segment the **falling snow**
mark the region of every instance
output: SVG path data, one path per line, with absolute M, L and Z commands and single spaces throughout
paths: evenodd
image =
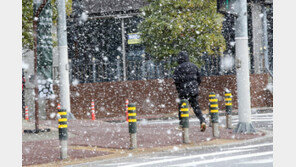
M 195 166 L 236 159 L 241 164 L 268 164 L 273 161 L 270 157 L 256 161 L 243 162 L 244 158 L 263 157 L 272 155 L 272 149 L 267 152 L 271 144 L 269 140 L 265 143 L 247 144 L 225 146 L 227 142 L 248 140 L 267 135 L 266 131 L 272 132 L 273 128 L 272 112 L 273 102 L 273 83 L 272 79 L 273 69 L 273 12 L 272 5 L 268 5 L 263 8 L 264 3 L 254 3 L 248 15 L 249 69 L 250 79 L 241 80 L 246 85 L 250 85 L 251 113 L 238 114 L 239 106 L 245 99 L 239 99 L 238 71 L 241 67 L 237 47 L 240 39 L 236 37 L 236 17 L 232 15 L 216 15 L 217 9 L 208 11 L 208 16 L 201 11 L 207 9 L 190 2 L 200 2 L 204 0 L 184 1 L 156 1 L 156 13 L 160 14 L 161 18 L 150 17 L 151 11 L 138 8 L 145 4 L 134 0 L 121 1 L 67 1 L 66 40 L 67 47 L 66 65 L 62 67 L 59 43 L 57 20 L 49 18 L 36 17 L 23 10 L 23 16 L 31 23 L 23 26 L 23 58 L 22 62 L 23 76 L 23 128 L 22 161 L 23 165 L 42 165 L 50 163 L 70 163 L 80 160 L 85 161 L 92 157 L 106 156 L 103 161 L 97 160 L 91 162 L 95 166 L 124 166 L 140 164 L 151 166 Z M 179 87 L 192 90 L 189 80 L 195 80 L 194 85 L 198 85 L 196 98 L 205 119 L 207 127 L 205 132 L 200 131 L 201 122 L 194 113 L 195 109 L 189 103 L 189 131 L 190 145 L 183 142 L 184 129 L 180 126 L 179 113 L 179 105 L 183 97 L 179 93 Z M 227 129 L 225 114 L 225 92 L 232 92 L 232 123 L 236 126 L 241 120 L 243 114 L 251 117 L 252 125 L 261 133 L 247 134 L 235 134 L 233 129 Z M 40 22 L 46 21 L 52 24 L 48 36 L 38 36 L 38 48 L 48 48 L 53 46 L 52 53 L 42 52 L 38 56 L 38 76 L 34 72 L 34 50 L 32 24 L 32 20 Z M 68 151 L 69 160 L 60 161 L 59 121 L 66 120 L 57 112 L 58 104 L 62 104 L 67 111 Z M 183 68 L 180 84 L 175 80 L 174 73 L 179 65 L 178 60 L 180 51 L 187 51 L 190 61 L 198 67 L 197 72 L 186 75 L 190 70 Z M 209 95 L 210 91 L 215 93 L 218 103 L 220 137 L 213 137 L 211 123 Z M 37 134 L 24 133 L 24 129 L 31 129 L 35 127 L 36 114 L 38 116 L 40 128 L 50 128 L 50 131 Z M 147 40 L 150 35 L 144 34 L 140 27 L 146 18 L 149 22 L 149 32 L 154 32 L 152 38 L 160 38 L 158 42 Z M 130 149 L 131 137 L 129 126 L 136 124 L 137 149 Z M 48 15 L 57 16 L 57 11 L 49 8 L 44 12 Z M 264 49 L 262 41 L 267 35 L 268 49 Z M 135 113 L 128 113 L 132 104 L 136 105 Z M 28 109 L 29 120 L 25 120 L 25 105 Z M 169 19 L 165 10 L 169 11 L 175 17 Z M 37 26 L 38 31 L 47 24 L 42 23 Z M 197 73 L 201 76 L 201 83 L 197 84 Z M 221 38 L 216 38 L 215 28 L 223 31 L 217 31 Z M 41 65 L 46 59 L 52 59 L 52 62 Z M 267 27 L 263 27 L 263 19 L 267 19 Z M 118 158 L 110 161 L 107 157 L 114 157 Z M 35 97 L 35 86 L 39 94 Z M 237 6 L 230 3 L 232 10 Z M 65 82 L 70 86 L 63 89 Z M 257 5 L 261 10 L 252 8 Z M 159 54 L 158 50 L 167 51 Z M 65 75 L 59 72 L 66 70 Z M 268 113 L 260 113 L 262 109 Z M 195 22 L 192 16 L 197 16 Z M 168 6 L 178 10 L 171 10 Z M 48 70 L 47 73 L 39 69 Z M 219 146 L 220 141 L 223 146 Z

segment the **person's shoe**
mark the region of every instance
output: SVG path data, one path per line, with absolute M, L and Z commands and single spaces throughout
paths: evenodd
M 200 124 L 200 128 L 201 132 L 204 132 L 206 129 L 206 123 L 204 122 Z

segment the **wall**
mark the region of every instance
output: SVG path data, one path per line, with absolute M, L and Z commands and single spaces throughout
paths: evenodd
M 177 97 L 177 93 L 172 79 L 157 80 L 137 81 L 117 82 L 87 83 L 83 84 L 79 84 L 75 86 L 71 85 L 71 110 L 77 119 L 89 119 L 92 117 L 86 113 L 90 113 L 91 99 L 95 100 L 95 107 L 97 114 L 96 114 L 98 118 L 114 117 L 119 116 L 124 116 L 125 106 L 125 99 L 128 98 L 130 102 L 136 103 L 138 115 L 144 115 L 167 114 L 172 113 L 177 111 L 177 105 L 176 101 Z M 233 95 L 233 102 L 234 108 L 237 108 L 236 76 L 232 75 L 226 75 L 224 76 L 218 76 L 204 77 L 199 89 L 200 93 L 199 102 L 202 110 L 208 109 L 208 96 L 209 92 L 213 91 L 221 96 L 219 100 L 219 108 L 224 110 L 223 97 L 225 87 L 232 91 Z M 268 83 L 268 74 L 253 74 L 250 76 L 251 86 L 251 99 L 252 107 L 271 107 L 273 104 L 272 94 L 265 90 L 265 88 Z M 48 116 L 52 113 L 56 113 L 57 99 L 55 100 L 49 101 L 47 110 Z M 59 94 L 57 87 L 55 87 L 55 94 Z

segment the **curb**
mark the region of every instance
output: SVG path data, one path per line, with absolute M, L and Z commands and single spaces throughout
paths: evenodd
M 224 146 L 230 146 L 240 144 L 244 144 L 251 143 L 255 141 L 260 141 L 274 136 L 272 134 L 270 131 L 259 130 L 265 133 L 267 135 L 264 135 L 264 136 L 251 139 L 248 139 L 240 141 L 229 143 L 221 144 L 217 145 L 203 146 L 191 147 L 187 149 L 186 148 L 183 150 L 182 151 L 193 149 L 198 149 L 198 148 L 202 149 L 207 148 L 211 148 L 219 146 L 219 147 Z

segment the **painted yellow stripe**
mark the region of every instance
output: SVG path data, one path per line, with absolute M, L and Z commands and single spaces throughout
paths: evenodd
M 136 107 L 128 107 L 128 110 L 136 110 Z
M 58 128 L 67 128 L 67 125 L 65 124 L 61 125 L 59 125 Z
M 60 122 L 66 122 L 67 120 L 67 118 L 61 118 L 57 120 Z
M 231 96 L 231 93 L 226 93 L 225 96 Z
M 58 112 L 59 115 L 67 115 L 67 112 Z
M 189 117 L 189 114 L 181 114 L 181 117 Z
M 231 101 L 233 99 L 231 98 L 225 98 L 225 101 Z
M 136 116 L 136 113 L 128 113 L 128 116 Z
M 182 106 L 186 106 L 186 103 L 182 103 L 181 107 Z
M 213 104 L 211 105 L 209 106 L 211 107 L 218 107 L 218 104 Z
M 210 102 L 218 102 L 218 99 L 209 99 Z
M 137 119 L 129 119 L 128 122 L 137 122 Z
M 217 95 L 209 95 L 209 97 L 215 97 Z
M 180 111 L 189 111 L 189 108 L 181 108 Z
M 217 113 L 219 111 L 217 110 L 212 110 L 209 112 L 213 113 Z
M 229 106 L 233 105 L 231 104 L 233 103 L 227 103 L 224 105 Z

